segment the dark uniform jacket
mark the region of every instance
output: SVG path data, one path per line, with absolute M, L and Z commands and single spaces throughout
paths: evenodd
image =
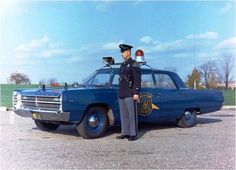
M 120 69 L 120 73 L 119 92 L 119 96 L 120 98 L 133 97 L 134 94 L 139 94 L 141 86 L 141 73 L 139 63 L 138 63 L 134 60 L 131 58 L 129 58 L 122 63 Z

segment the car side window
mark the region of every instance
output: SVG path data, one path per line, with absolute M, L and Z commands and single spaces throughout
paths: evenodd
M 142 79 L 141 83 L 141 87 L 144 88 L 153 88 L 154 86 L 152 74 L 142 74 L 141 77 L 141 81 Z M 113 80 L 112 85 L 119 85 L 119 75 L 117 74 L 115 74 Z
M 154 86 L 152 74 L 142 74 L 141 77 L 141 87 L 144 88 L 153 88 Z
M 156 83 L 155 86 L 156 88 L 167 89 L 176 89 L 176 87 L 174 83 L 170 77 L 169 75 L 165 74 L 155 74 Z
M 115 74 L 113 80 L 112 85 L 114 85 L 118 86 L 119 84 L 119 74 Z

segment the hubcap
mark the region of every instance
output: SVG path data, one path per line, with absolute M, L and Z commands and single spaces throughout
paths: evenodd
M 187 120 L 191 119 L 192 115 L 191 116 L 191 112 L 187 111 L 183 114 L 185 114 L 186 121 Z
M 88 122 L 90 127 L 95 128 L 99 125 L 99 120 L 97 116 L 95 115 L 91 115 L 93 116 L 89 117 Z

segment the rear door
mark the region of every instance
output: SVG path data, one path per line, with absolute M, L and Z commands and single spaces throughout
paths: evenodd
M 164 73 L 158 73 L 158 72 L 154 74 L 155 80 L 155 87 L 154 94 L 158 96 L 160 100 L 160 107 L 159 118 L 162 119 L 171 119 L 177 117 L 180 113 L 181 115 L 183 107 L 182 105 L 184 100 L 185 100 L 179 89 L 175 83 L 173 78 L 168 74 Z

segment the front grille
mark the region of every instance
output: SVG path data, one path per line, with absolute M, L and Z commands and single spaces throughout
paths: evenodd
M 62 105 L 61 99 L 60 97 L 38 96 L 22 96 L 21 99 L 22 103 L 24 108 L 32 110 L 49 111 L 60 111 L 60 109 Z

